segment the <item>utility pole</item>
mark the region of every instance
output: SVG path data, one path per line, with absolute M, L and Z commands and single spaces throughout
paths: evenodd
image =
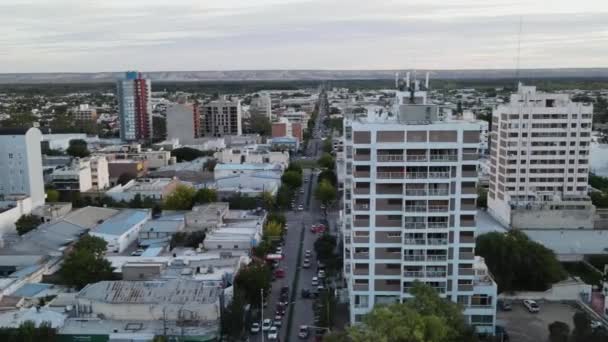
M 264 313 L 263 315 L 264 307 L 264 297 L 263 288 L 261 288 L 260 291 L 261 301 L 260 305 L 261 311 L 261 320 L 260 329 L 262 330 L 261 333 L 261 338 L 262 342 L 264 342 L 264 334 L 265 332 L 263 331 Z

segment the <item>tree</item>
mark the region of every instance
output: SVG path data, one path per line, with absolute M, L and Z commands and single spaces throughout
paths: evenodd
M 196 231 L 192 232 L 180 232 L 173 234 L 170 243 L 170 249 L 177 247 L 181 247 L 198 248 L 200 244 L 204 242 L 206 235 L 205 231 Z
M 291 188 L 285 185 L 281 185 L 278 190 L 275 203 L 279 209 L 287 209 L 289 206 L 291 201 L 294 197 L 295 196 L 294 189 Z
M 330 333 L 323 336 L 323 342 L 350 342 L 351 340 L 349 337 L 347 332 L 343 331 L 334 331 Z
M 19 235 L 23 235 L 32 230 L 38 227 L 41 223 L 42 222 L 40 217 L 35 215 L 31 215 L 27 214 L 29 215 L 22 215 L 15 223 L 16 229 Z
M 269 221 L 265 224 L 264 229 L 264 237 L 272 239 L 279 239 L 283 234 L 283 227 L 279 222 L 275 221 Z
M 49 202 L 53 203 L 54 202 L 58 202 L 60 198 L 60 195 L 58 191 L 54 189 L 47 189 L 46 192 L 46 201 Z
M 570 328 L 565 322 L 556 321 L 548 325 L 549 333 L 549 338 L 550 342 L 568 342 L 569 337 L 570 333 Z
M 326 153 L 332 154 L 333 148 L 332 140 L 328 138 L 329 139 L 324 140 L 323 143 L 323 151 Z
M 73 157 L 83 158 L 89 156 L 90 152 L 87 147 L 87 143 L 85 140 L 79 139 L 73 139 L 69 141 L 69 146 L 67 150 L 66 149 L 67 154 Z
M 221 322 L 222 336 L 230 341 L 236 341 L 243 335 L 245 326 L 244 324 L 245 318 L 245 299 L 243 294 L 239 291 L 235 291 L 232 300 L 223 311 L 221 317 L 222 321 Z
M 290 163 L 285 171 L 287 172 L 290 171 L 294 171 L 300 174 L 303 174 L 303 170 L 301 164 L 296 162 L 291 162 L 293 163 Z
M 188 210 L 192 209 L 196 192 L 193 188 L 185 185 L 178 185 L 175 190 L 166 197 L 163 205 L 163 209 L 168 210 Z
M 244 210 L 248 210 L 255 209 L 257 206 L 257 202 L 256 198 L 245 196 L 244 196 L 239 193 L 233 196 L 228 199 L 230 209 Z
M 269 267 L 265 263 L 254 261 L 242 268 L 235 277 L 235 288 L 242 292 L 246 302 L 250 304 L 255 308 L 259 308 L 261 303 L 261 291 L 262 289 L 265 297 L 270 296 L 271 278 L 271 272 Z
M 334 158 L 328 153 L 324 153 L 318 160 L 317 162 L 321 167 L 329 169 L 333 169 L 334 167 Z
M 476 253 L 484 258 L 498 285 L 499 292 L 508 291 L 543 291 L 549 288 L 552 284 L 565 278 L 566 273 L 553 252 L 542 245 L 529 239 L 525 233 L 515 230 L 511 230 L 507 233 L 493 232 L 478 236 L 476 242 Z
M 318 182 L 320 182 L 324 180 L 328 180 L 334 187 L 336 186 L 338 181 L 336 173 L 333 170 L 329 169 L 324 169 L 318 176 Z
M 181 147 L 171 151 L 171 156 L 175 156 L 178 162 L 187 161 L 191 161 L 200 157 L 210 156 L 214 155 L 212 151 L 202 151 L 197 149 L 186 147 Z
M 210 158 L 205 162 L 204 167 L 204 169 L 210 172 L 213 172 L 217 164 L 217 160 L 215 159 Z
M 328 180 L 322 180 L 318 185 L 315 191 L 315 198 L 320 201 L 327 206 L 336 199 L 337 195 L 336 189 Z
M 117 182 L 119 184 L 124 186 L 125 185 L 130 181 L 136 178 L 136 175 L 131 173 L 130 173 L 126 172 L 128 173 L 123 173 L 118 177 Z
M 488 191 L 486 188 L 480 187 L 479 187 L 477 191 L 478 195 L 477 202 L 477 207 L 480 208 L 487 208 L 487 195 Z
M 75 244 L 74 248 L 65 259 L 59 272 L 60 278 L 64 284 L 75 288 L 80 289 L 88 284 L 106 280 L 110 280 L 114 279 L 113 272 L 110 262 L 103 257 L 107 246 L 107 242 L 100 238 L 87 235 Z
M 269 192 L 268 191 L 264 191 L 261 196 L 262 202 L 265 209 L 269 211 L 273 209 L 275 205 L 275 199 L 273 195 Z
M 56 329 L 53 328 L 49 322 L 41 322 L 37 328 L 33 321 L 26 321 L 22 323 L 16 328 L 0 328 L 0 341 L 7 342 L 35 342 L 39 341 L 52 342 L 58 341 L 56 333 Z
M 259 115 L 254 115 L 250 120 L 250 131 L 254 133 L 260 134 L 262 136 L 272 136 L 272 126 L 270 121 L 267 117 Z
M 400 341 L 415 342 L 470 342 L 475 339 L 462 314 L 461 308 L 456 304 L 446 299 L 441 298 L 437 292 L 427 285 L 415 281 L 410 293 L 415 296 L 404 303 L 397 303 L 389 305 L 377 305 L 368 315 L 364 316 L 362 324 L 349 328 L 348 333 L 353 342 L 373 341 L 384 342 Z
M 281 180 L 283 184 L 285 184 L 291 188 L 297 188 L 301 186 L 302 184 L 302 174 L 299 173 L 295 171 L 287 171 L 282 175 Z
M 578 312 L 574 314 L 573 319 L 574 328 L 572 332 L 572 338 L 574 342 L 584 342 L 588 341 L 588 337 L 591 333 L 590 320 L 587 314 L 583 312 Z
M 194 202 L 198 204 L 202 204 L 216 202 L 217 200 L 217 194 L 216 190 L 207 188 L 202 188 L 197 191 L 194 198 Z

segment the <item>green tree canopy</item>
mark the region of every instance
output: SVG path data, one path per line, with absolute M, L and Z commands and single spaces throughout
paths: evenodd
M 550 342 L 568 342 L 570 333 L 570 329 L 567 323 L 556 321 L 548 325 L 549 333 L 549 338 Z
M 60 195 L 58 191 L 54 189 L 47 189 L 46 192 L 46 201 L 49 202 L 53 203 L 54 202 L 58 202 L 60 198 Z
M 235 194 L 237 195 L 234 195 L 228 199 L 230 209 L 243 210 L 248 210 L 255 209 L 258 205 L 257 199 L 253 197 L 244 196 L 240 194 Z
M 525 233 L 515 230 L 511 230 L 506 233 L 493 232 L 477 236 L 476 247 L 476 253 L 484 258 L 498 285 L 499 292 L 508 291 L 543 291 L 549 288 L 552 284 L 565 278 L 566 273 L 553 252 L 542 245 L 529 239 Z
M 66 149 L 67 154 L 73 157 L 77 157 L 82 158 L 86 157 L 90 155 L 90 152 L 87 147 L 87 143 L 85 140 L 79 139 L 74 139 L 69 141 L 69 146 L 67 150 Z
M 250 120 L 250 132 L 259 134 L 262 136 L 272 136 L 272 126 L 270 120 L 266 117 L 259 115 L 254 115 Z
M 287 171 L 282 175 L 281 180 L 282 182 L 291 188 L 297 188 L 301 186 L 302 184 L 302 174 L 295 171 Z
M 221 320 L 222 335 L 228 338 L 229 341 L 238 341 L 241 336 L 243 335 L 245 326 L 245 306 L 246 304 L 244 296 L 240 291 L 235 291 L 232 300 L 224 310 L 221 316 L 222 322 Z
M 296 162 L 291 162 L 293 163 L 290 163 L 285 171 L 287 172 L 290 171 L 294 171 L 302 175 L 303 171 L 301 164 Z
M 104 253 L 108 244 L 103 239 L 87 235 L 75 244 L 74 248 L 65 259 L 59 272 L 62 282 L 66 285 L 80 289 L 88 284 L 106 280 L 110 280 L 114 279 L 113 272 L 110 262 L 104 258 Z
M 192 209 L 196 192 L 193 188 L 185 185 L 178 185 L 175 190 L 166 197 L 164 201 L 163 208 L 166 210 L 188 210 Z
M 198 204 L 202 204 L 216 202 L 217 200 L 217 194 L 216 190 L 207 188 L 202 188 L 197 191 L 194 198 L 194 202 Z
M 264 226 L 263 233 L 265 238 L 276 239 L 280 238 L 283 234 L 283 227 L 279 222 L 275 221 L 268 221 Z
M 322 180 L 318 185 L 315 191 L 315 198 L 324 204 L 328 205 L 334 201 L 337 197 L 337 192 L 335 187 L 327 180 Z
M 320 182 L 324 180 L 328 180 L 334 187 L 336 187 L 338 182 L 336 173 L 333 170 L 329 169 L 324 169 L 318 176 L 318 182 Z
M 19 235 L 23 235 L 28 232 L 38 227 L 41 223 L 42 222 L 40 217 L 39 216 L 27 214 L 28 215 L 22 215 L 15 223 L 16 228 L 17 232 Z
M 53 328 L 49 322 L 41 322 L 37 328 L 33 321 L 27 321 L 20 324 L 20 326 L 16 328 L 0 328 L 0 341 L 7 342 L 54 342 L 58 341 L 58 337 L 56 335 L 56 329 Z
M 329 138 L 323 141 L 323 150 L 326 154 L 327 153 L 331 154 L 333 150 L 333 147 L 332 140 Z
M 334 167 L 334 158 L 328 153 L 324 153 L 318 160 L 317 162 L 319 166 L 324 167 L 322 168 L 333 169 Z
M 260 308 L 261 293 L 259 292 L 263 289 L 265 298 L 270 295 L 271 281 L 271 272 L 269 267 L 263 262 L 255 262 L 255 261 L 240 269 L 235 278 L 235 288 L 242 292 L 246 302 L 252 305 L 256 308 Z

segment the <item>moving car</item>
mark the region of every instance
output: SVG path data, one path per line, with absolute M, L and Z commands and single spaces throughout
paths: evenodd
M 303 205 L 298 205 L 297 211 L 298 210 L 299 211 L 303 211 L 304 210 Z
M 310 268 L 310 260 L 306 258 L 307 259 L 304 259 L 302 267 L 308 269 L 306 268 Z
M 311 254 L 311 250 L 306 250 L 305 252 L 305 256 L 306 258 L 310 258 Z
M 260 332 L 260 324 L 256 322 L 251 325 L 250 331 L 252 334 L 256 334 L 256 333 Z
M 264 319 L 262 323 L 262 330 L 263 332 L 267 331 L 271 328 L 272 324 L 271 320 L 269 319 Z
M 282 325 L 282 316 L 280 315 L 275 315 L 275 319 L 274 320 L 273 325 L 279 327 Z
M 268 340 L 270 341 L 274 341 L 278 340 L 278 328 L 275 326 L 273 326 L 269 329 L 268 334 Z
M 298 333 L 298 337 L 302 339 L 304 339 L 308 338 L 309 334 L 309 330 L 308 326 L 304 325 L 301 325 L 299 328 Z
M 312 280 L 311 285 L 314 286 L 318 286 L 319 284 L 318 278 L 317 277 L 313 277 Z
M 523 301 L 523 304 L 530 313 L 538 313 L 540 309 L 540 308 L 537 303 L 533 300 L 532 300 L 527 299 Z

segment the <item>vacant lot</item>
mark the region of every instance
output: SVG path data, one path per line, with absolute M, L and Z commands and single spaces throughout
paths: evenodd
M 508 312 L 500 311 L 497 312 L 497 324 L 502 325 L 506 328 L 512 342 L 548 342 L 548 325 L 556 321 L 561 321 L 566 323 L 573 329 L 572 317 L 578 310 L 571 305 L 552 302 L 539 302 L 540 312 L 535 314 L 530 313 L 525 309 L 520 301 L 513 301 L 513 310 Z

